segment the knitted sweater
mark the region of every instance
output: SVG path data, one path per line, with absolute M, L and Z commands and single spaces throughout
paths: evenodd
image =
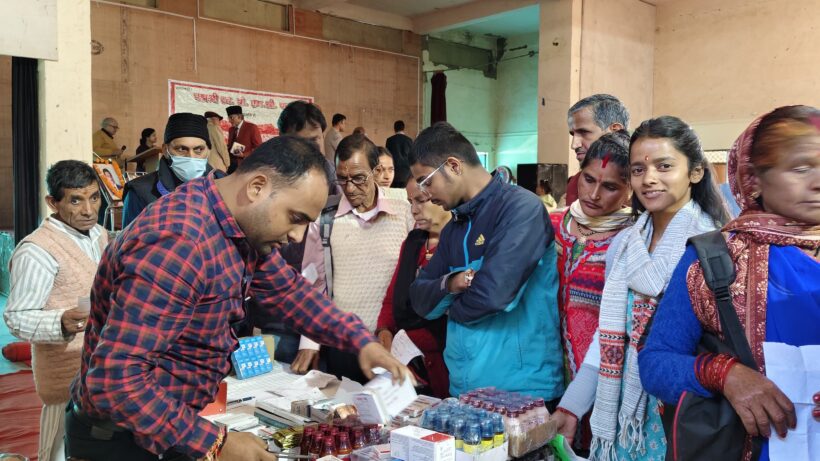
M 407 201 L 385 196 L 380 198 L 380 202 L 387 201 L 393 213 L 380 212 L 378 216 L 365 223 L 351 212 L 335 218 L 331 235 L 331 242 L 333 266 L 333 300 L 341 309 L 358 315 L 371 332 L 375 330 L 382 303 L 398 260 L 402 244 L 412 226 L 412 219 Z
M 45 310 L 63 309 L 67 306 L 77 305 L 78 298 L 89 296 L 91 288 L 97 269 L 98 264 L 90 259 L 69 237 L 46 222 L 22 241 L 35 244 L 47 252 L 57 261 L 59 268 L 51 291 L 44 307 Z M 84 333 L 78 333 L 69 342 L 56 344 L 46 343 L 32 343 L 32 362 L 36 391 L 43 402 L 48 405 L 61 403 L 69 401 L 69 386 L 79 369 L 84 336 Z M 102 249 L 106 247 L 108 241 L 107 234 L 103 233 L 98 241 Z

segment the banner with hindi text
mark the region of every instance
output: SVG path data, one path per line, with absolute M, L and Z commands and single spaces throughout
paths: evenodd
M 220 123 L 226 137 L 230 126 L 225 110 L 227 106 L 236 105 L 241 106 L 245 119 L 258 125 L 261 133 L 263 142 L 279 134 L 276 124 L 282 110 L 290 103 L 297 100 L 313 102 L 312 97 L 233 88 L 173 80 L 169 80 L 169 114 L 184 112 L 203 114 L 207 111 L 214 111 L 225 118 Z

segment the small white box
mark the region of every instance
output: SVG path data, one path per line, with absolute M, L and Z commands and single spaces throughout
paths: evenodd
M 390 433 L 391 457 L 406 461 L 455 461 L 456 454 L 454 437 L 414 426 L 406 426 L 395 430 Z

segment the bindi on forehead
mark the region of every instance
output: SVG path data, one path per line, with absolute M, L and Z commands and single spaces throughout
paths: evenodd
M 602 168 L 606 168 L 611 158 L 611 154 L 608 152 L 607 152 L 602 159 Z

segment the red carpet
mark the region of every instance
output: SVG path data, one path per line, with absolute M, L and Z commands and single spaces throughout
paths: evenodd
M 37 459 L 40 414 L 42 407 L 42 403 L 35 392 L 32 371 L 22 371 L 0 376 L 0 453 L 6 452 L 22 454 L 29 457 L 32 461 Z

